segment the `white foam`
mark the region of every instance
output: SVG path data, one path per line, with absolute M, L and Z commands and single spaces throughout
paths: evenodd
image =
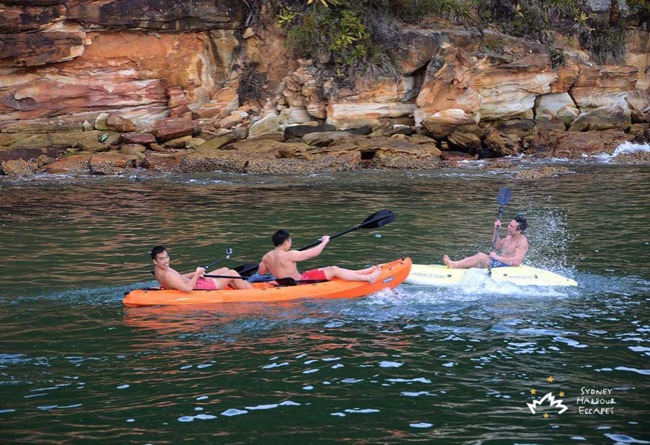
M 626 154 L 631 154 L 641 152 L 650 152 L 650 144 L 639 144 L 628 142 L 626 141 L 617 147 L 611 155 L 604 153 L 593 156 L 599 160 L 605 162 L 609 162 L 614 158 L 619 155 Z

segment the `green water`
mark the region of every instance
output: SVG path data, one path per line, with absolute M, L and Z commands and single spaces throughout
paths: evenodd
M 571 165 L 572 174 L 532 181 L 518 180 L 511 172 L 470 169 L 423 172 L 360 172 L 313 175 L 308 177 L 224 175 L 105 178 L 40 177 L 27 180 L 0 179 L 0 426 L 4 443 L 158 443 L 447 443 L 451 444 L 650 443 L 649 424 L 650 328 L 647 305 L 650 286 L 649 168 L 595 164 Z M 354 231 L 332 241 L 321 256 L 304 264 L 301 269 L 330 264 L 356 268 L 409 255 L 415 263 L 439 263 L 443 253 L 456 257 L 489 248 L 498 187 L 509 187 L 514 191 L 503 218 L 524 212 L 529 221 L 530 265 L 550 269 L 578 280 L 579 288 L 542 289 L 474 282 L 447 289 L 403 285 L 393 291 L 354 300 L 312 301 L 273 305 L 231 304 L 211 309 L 123 308 L 121 300 L 125 291 L 153 284 L 148 250 L 159 243 L 168 246 L 175 267 L 184 272 L 224 256 L 226 247 L 235 249 L 229 267 L 258 260 L 272 246 L 270 236 L 278 227 L 291 230 L 296 248 L 354 226 L 379 209 L 392 209 L 398 220 L 380 229 Z M 550 392 L 568 408 L 563 414 L 554 407 L 532 413 L 526 405 Z M 612 411 L 592 414 L 581 393 L 589 389 L 610 392 L 600 397 Z

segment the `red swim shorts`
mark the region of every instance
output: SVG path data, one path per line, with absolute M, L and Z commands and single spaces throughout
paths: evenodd
M 316 280 L 327 281 L 327 277 L 322 269 L 314 269 L 305 272 L 302 274 L 300 280 Z
M 201 290 L 217 290 L 217 287 L 213 280 L 209 279 L 201 278 L 199 278 L 194 288 L 194 289 Z

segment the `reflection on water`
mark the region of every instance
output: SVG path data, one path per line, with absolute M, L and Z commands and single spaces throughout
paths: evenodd
M 175 443 L 181 440 L 203 443 L 312 443 L 317 442 L 384 443 L 419 442 L 464 443 L 647 443 L 648 346 L 647 299 L 649 289 L 646 169 L 610 166 L 573 166 L 571 174 L 532 182 L 484 171 L 358 172 L 295 178 L 267 176 L 210 175 L 161 179 L 105 178 L 0 182 L 0 246 L 4 255 L 0 277 L 0 419 L 5 440 L 11 443 L 84 443 L 95 439 L 108 443 Z M 237 304 L 188 308 L 122 308 L 123 292 L 152 284 L 149 250 L 155 244 L 167 244 L 176 267 L 184 271 L 222 257 L 230 245 L 236 251 L 228 266 L 256 261 L 271 246 L 270 234 L 281 226 L 293 231 L 295 246 L 307 245 L 321 236 L 350 228 L 381 208 L 389 208 L 399 216 L 395 222 L 378 230 L 358 230 L 332 241 L 320 258 L 303 267 L 334 263 L 355 268 L 409 254 L 416 263 L 439 262 L 444 252 L 455 257 L 489 248 L 499 186 L 514 189 L 504 217 L 524 212 L 530 223 L 530 264 L 558 271 L 579 281 L 578 288 L 527 288 L 476 279 L 453 288 L 406 286 L 356 300 L 301 301 L 269 305 Z M 615 409 L 613 414 L 587 415 L 579 413 L 581 388 L 611 389 Z M 559 396 L 570 409 L 562 415 L 548 409 L 549 419 L 530 413 L 527 404 L 549 392 Z

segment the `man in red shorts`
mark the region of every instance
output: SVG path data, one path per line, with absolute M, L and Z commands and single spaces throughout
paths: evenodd
M 162 246 L 157 246 L 152 249 L 151 256 L 155 266 L 154 271 L 157 280 L 164 289 L 177 289 L 185 292 L 189 292 L 195 289 L 202 290 L 213 290 L 222 289 L 228 286 L 239 289 L 249 289 L 253 287 L 248 281 L 241 279 L 219 278 L 209 278 L 203 277 L 206 271 L 203 267 L 197 267 L 193 273 L 181 274 L 170 267 L 170 258 L 166 249 Z M 236 272 L 224 267 L 210 273 L 229 276 L 239 276 Z
M 380 268 L 376 266 L 357 271 L 331 266 L 310 270 L 302 274 L 297 270 L 297 262 L 303 261 L 317 257 L 323 250 L 330 240 L 330 236 L 322 236 L 321 243 L 307 250 L 291 250 L 292 241 L 288 230 L 280 229 L 272 237 L 275 248 L 264 255 L 259 265 L 259 274 L 271 273 L 278 278 L 292 278 L 296 280 L 330 280 L 335 277 L 349 281 L 365 281 L 374 283 L 380 273 Z

